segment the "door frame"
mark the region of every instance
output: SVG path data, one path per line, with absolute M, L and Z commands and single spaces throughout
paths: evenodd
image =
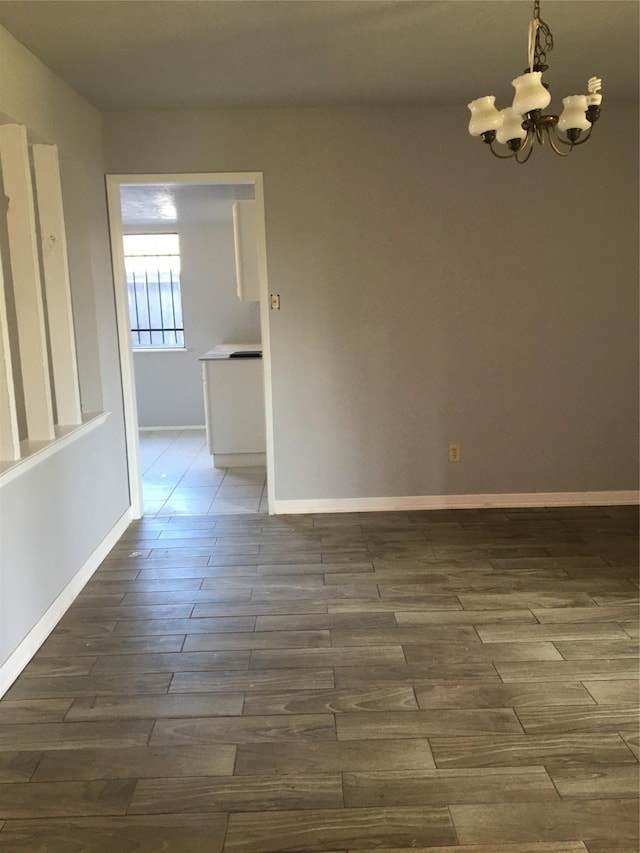
M 143 510 L 138 421 L 133 352 L 131 340 L 128 294 L 124 260 L 120 186 L 136 184 L 245 184 L 254 186 L 257 210 L 259 290 L 260 294 L 260 316 L 264 389 L 266 440 L 267 493 L 269 514 L 274 513 L 274 447 L 269 310 L 269 291 L 267 267 L 263 174 L 259 172 L 225 172 L 213 173 L 109 174 L 105 176 L 115 298 L 116 316 L 120 361 L 131 512 L 132 519 L 142 518 Z

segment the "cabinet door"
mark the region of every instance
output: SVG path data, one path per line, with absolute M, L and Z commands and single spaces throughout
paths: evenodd
M 257 235 L 257 213 L 255 201 L 247 200 L 233 203 L 233 218 L 235 249 L 237 289 L 238 296 L 241 301 L 259 301 L 259 281 Z

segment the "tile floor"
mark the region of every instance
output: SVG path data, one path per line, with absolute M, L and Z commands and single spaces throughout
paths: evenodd
M 638 853 L 638 510 L 631 507 L 590 507 L 546 510 L 473 510 L 275 517 L 257 513 L 160 515 L 133 523 L 0 703 L 0 851 L 7 853 L 383 853 Z
M 154 516 L 201 514 L 230 514 L 268 512 L 266 486 L 266 469 L 262 467 L 240 467 L 221 469 L 214 468 L 206 443 L 205 430 L 140 430 L 140 447 L 144 511 L 145 517 Z

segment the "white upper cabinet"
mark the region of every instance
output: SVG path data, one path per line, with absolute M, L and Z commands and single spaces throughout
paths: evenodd
M 240 301 L 259 301 L 258 238 L 256 202 L 252 200 L 236 201 L 233 205 L 233 218 L 236 264 L 237 291 Z

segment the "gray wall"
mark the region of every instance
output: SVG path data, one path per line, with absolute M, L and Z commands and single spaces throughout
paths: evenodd
M 481 142 L 468 137 L 466 108 L 365 108 L 213 111 L 112 113 L 104 115 L 107 167 L 112 172 L 264 171 L 269 289 L 281 295 L 282 311 L 271 314 L 276 499 L 630 489 L 637 487 L 638 454 L 638 126 L 636 105 L 608 103 L 592 140 L 565 160 L 539 149 L 525 167 L 494 160 Z M 452 465 L 446 462 L 448 441 L 461 443 L 462 462 Z
M 236 289 L 234 243 L 230 201 L 225 217 L 220 220 L 197 223 L 188 221 L 169 228 L 125 227 L 127 233 L 150 233 L 154 230 L 171 231 L 180 235 L 181 275 L 186 351 L 134 352 L 134 363 L 139 427 L 184 426 L 205 425 L 204 406 L 199 356 L 217 344 L 230 342 L 249 343 L 260 341 L 259 307 L 257 303 L 243 303 L 238 299 Z
M 100 115 L 0 28 L 0 111 L 5 118 L 28 126 L 32 139 L 58 144 L 64 168 L 63 200 L 68 217 L 74 316 L 77 337 L 83 409 L 104 408 L 111 413 L 104 424 L 0 488 L 0 664 L 4 663 L 90 557 L 129 505 L 117 343 L 105 204 Z

